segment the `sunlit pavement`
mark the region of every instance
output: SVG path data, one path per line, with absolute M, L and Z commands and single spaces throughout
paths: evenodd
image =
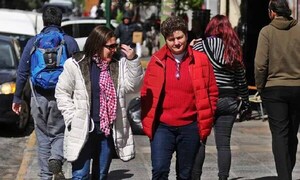
M 249 121 L 239 122 L 235 123 L 232 133 L 231 147 L 232 151 L 232 159 L 230 175 L 230 180 L 276 180 L 276 173 L 275 166 L 271 149 L 271 137 L 268 122 L 257 118 Z M 119 180 L 123 179 L 140 180 L 151 179 L 151 165 L 149 141 L 147 137 L 143 135 L 135 135 L 136 155 L 135 159 L 128 162 L 124 162 L 118 159 L 113 159 L 110 169 L 109 176 L 109 180 Z M 38 179 L 38 169 L 36 149 L 35 136 L 32 134 L 29 138 L 22 163 L 18 175 L 18 180 L 23 179 L 27 180 Z M 218 171 L 217 166 L 217 153 L 214 140 L 213 130 L 207 141 L 206 150 L 206 158 L 204 164 L 201 180 L 216 180 Z M 293 180 L 300 180 L 300 147 L 298 144 L 297 162 L 293 174 Z M 172 160 L 169 180 L 176 180 L 175 167 L 175 155 Z M 64 172 L 67 179 L 71 179 L 71 173 L 70 171 L 71 165 L 65 162 L 64 167 Z M 144 68 L 146 67 L 149 59 L 149 57 L 142 58 L 142 63 Z M 298 136 L 300 139 L 300 135 L 298 132 Z
M 276 172 L 271 149 L 271 139 L 270 132 L 267 121 L 257 120 L 251 120 L 249 121 L 235 123 L 232 134 L 232 139 L 231 143 L 232 151 L 232 161 L 230 175 L 230 179 L 239 180 L 276 180 Z M 128 162 L 123 162 L 118 159 L 113 159 L 110 169 L 109 178 L 111 180 L 118 180 L 123 179 L 138 180 L 151 179 L 151 166 L 149 140 L 146 136 L 140 135 L 135 135 L 136 154 L 136 158 Z M 34 137 L 33 135 L 29 140 L 22 164 L 19 173 L 19 179 L 28 179 L 26 180 L 38 179 L 38 167 L 36 153 L 36 147 L 33 143 Z M 203 170 L 202 180 L 217 180 L 217 156 L 214 141 L 214 133 L 212 132 L 208 139 L 206 147 L 206 157 Z M 297 163 L 293 173 L 293 179 L 300 179 L 300 153 L 298 150 L 297 159 Z M 169 179 L 174 180 L 176 179 L 175 171 L 175 156 L 172 160 L 171 169 Z M 64 168 L 65 176 L 70 179 L 70 164 L 65 163 Z

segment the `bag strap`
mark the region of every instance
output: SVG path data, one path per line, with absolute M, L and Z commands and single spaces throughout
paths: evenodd
M 58 52 L 57 63 L 56 62 L 57 66 L 59 66 L 62 53 L 63 47 L 65 44 L 64 36 L 64 32 L 62 31 L 58 31 L 60 32 L 56 32 L 59 36 L 61 40 L 59 46 Z
M 34 88 L 32 83 L 31 78 L 29 78 L 29 82 L 33 97 L 33 98 L 40 113 L 43 114 L 43 113 L 39 104 L 37 100 L 36 93 L 35 89 Z
M 31 48 L 30 55 L 34 54 L 33 53 L 37 48 L 37 44 L 41 37 L 43 36 L 41 32 L 40 34 L 38 34 L 34 37 L 36 38 L 34 42 L 33 43 L 32 50 Z

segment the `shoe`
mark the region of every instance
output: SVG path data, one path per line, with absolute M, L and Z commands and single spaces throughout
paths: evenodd
M 221 176 L 220 175 L 219 180 L 227 180 L 229 179 L 225 176 Z
M 56 175 L 62 172 L 62 161 L 55 159 L 51 159 L 51 161 L 50 159 L 48 163 L 49 169 L 49 171 L 53 173 L 55 175 Z
M 63 172 L 61 172 L 59 173 L 54 175 L 54 176 L 53 180 L 66 180 L 66 179 Z

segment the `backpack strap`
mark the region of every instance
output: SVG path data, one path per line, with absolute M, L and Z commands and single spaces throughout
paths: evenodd
M 36 93 L 36 92 L 33 86 L 31 79 L 29 77 L 29 82 L 33 97 L 33 98 L 40 113 L 43 114 L 43 113 L 39 104 L 37 100 Z
M 41 32 L 40 34 L 38 34 L 35 36 L 36 38 L 33 44 L 33 46 L 31 50 L 30 51 L 30 55 L 32 55 L 32 54 L 37 48 L 37 44 L 40 39 L 42 36 Z
M 31 56 L 36 49 L 36 46 L 34 45 L 30 51 L 30 54 Z
M 60 46 L 59 44 L 58 54 L 57 58 L 57 62 L 56 65 L 59 66 L 62 53 L 63 47 L 62 43 Z
M 64 35 L 63 31 L 61 31 L 58 33 L 61 39 L 58 52 L 57 64 L 56 62 L 57 66 L 59 66 L 62 53 L 63 47 L 65 44 Z

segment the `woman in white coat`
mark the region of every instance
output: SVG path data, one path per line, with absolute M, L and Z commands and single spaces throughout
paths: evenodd
M 108 173 L 112 158 L 113 147 L 115 146 L 116 151 L 121 160 L 126 161 L 134 158 L 135 154 L 133 136 L 127 116 L 125 106 L 126 104 L 125 99 L 126 93 L 133 92 L 139 88 L 143 77 L 143 70 L 140 61 L 132 48 L 126 45 L 120 45 L 120 50 L 126 55 L 119 60 L 112 58 L 118 46 L 114 32 L 108 28 L 99 26 L 91 32 L 86 41 L 83 52 L 78 52 L 65 62 L 63 73 L 60 75 L 55 94 L 58 106 L 64 117 L 66 127 L 64 143 L 64 155 L 67 160 L 72 163 L 72 179 L 88 179 L 90 170 L 90 162 L 93 158 L 92 173 L 93 179 L 107 179 Z

